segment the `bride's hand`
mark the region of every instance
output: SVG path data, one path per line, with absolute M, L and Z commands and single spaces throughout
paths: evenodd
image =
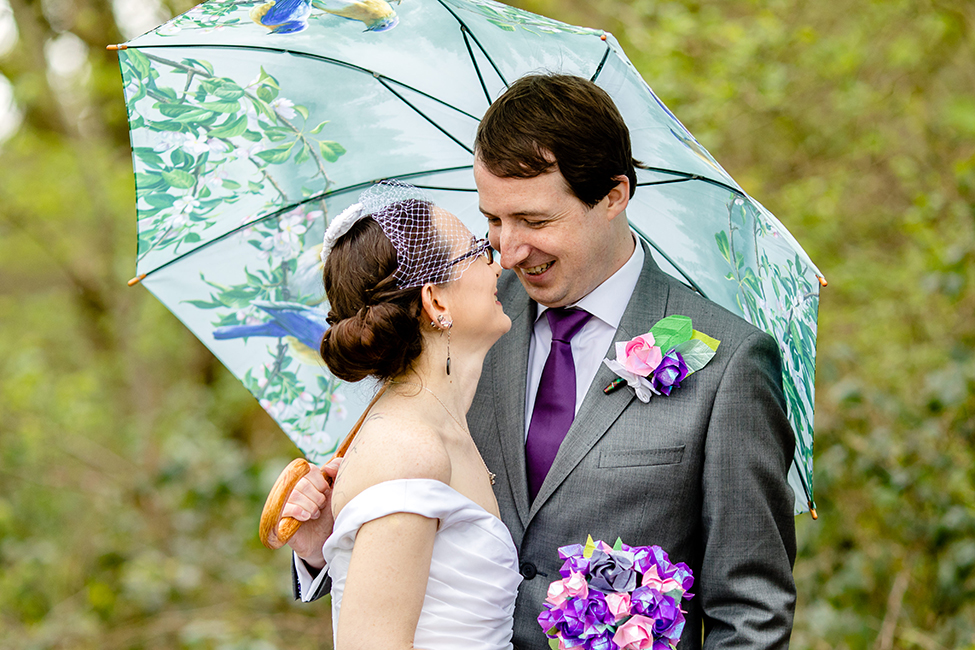
M 316 471 L 311 471 L 298 481 L 288 498 L 281 512 L 282 517 L 291 517 L 304 523 L 288 542 L 297 555 L 314 568 L 322 568 L 325 563 L 322 553 L 322 546 L 332 533 L 333 521 L 331 506 L 332 490 L 322 473 L 334 480 L 343 459 L 334 458 Z

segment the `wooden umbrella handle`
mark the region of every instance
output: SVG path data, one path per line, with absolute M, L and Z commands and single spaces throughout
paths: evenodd
M 305 459 L 299 458 L 292 461 L 280 474 L 270 492 L 265 503 L 261 516 L 259 527 L 259 535 L 262 542 L 266 547 L 273 550 L 282 547 L 296 532 L 303 523 L 291 517 L 281 517 L 281 512 L 287 500 L 298 481 L 310 472 L 312 467 Z
M 313 466 L 304 459 L 300 458 L 292 461 L 280 474 L 270 492 L 263 508 L 259 525 L 259 537 L 266 547 L 273 550 L 280 548 L 297 532 L 303 522 L 290 517 L 281 518 L 281 512 L 289 496 L 299 480 L 309 473 Z M 372 399 L 333 457 L 343 457 L 372 407 L 385 392 L 391 382 L 387 381 Z M 326 482 L 331 485 L 331 478 L 322 472 Z

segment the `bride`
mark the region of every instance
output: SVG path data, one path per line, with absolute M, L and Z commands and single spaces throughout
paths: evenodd
M 281 514 L 306 522 L 291 540 L 303 599 L 321 590 L 322 580 L 331 579 L 333 635 L 336 650 L 363 648 L 479 649 L 498 650 L 510 648 L 515 597 L 520 580 L 515 546 L 501 521 L 492 488 L 493 477 L 471 439 L 465 416 L 473 398 L 486 352 L 512 325 L 494 294 L 501 269 L 487 240 L 476 239 L 458 218 L 423 199 L 415 188 L 395 182 L 375 185 L 327 228 L 323 250 L 323 278 L 330 309 L 321 355 L 332 374 L 350 383 L 371 377 L 383 382 L 383 390 L 347 451 L 330 492 L 320 472 L 312 472 L 297 484 Z M 324 469 L 331 476 L 335 463 Z

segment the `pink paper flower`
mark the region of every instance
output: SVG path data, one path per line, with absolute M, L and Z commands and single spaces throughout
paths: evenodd
M 653 633 L 652 635 L 654 621 L 646 616 L 635 615 L 618 628 L 613 638 L 614 642 L 623 650 L 651 650 L 654 644 Z
M 656 565 L 651 565 L 649 569 L 644 573 L 643 577 L 642 586 L 652 587 L 662 593 L 667 593 L 674 590 L 684 591 L 683 585 L 672 578 L 663 579 L 659 575 L 658 569 Z
M 567 598 L 574 597 L 585 599 L 588 597 L 588 583 L 584 575 L 578 572 L 572 572 L 569 577 L 561 580 L 553 581 L 548 588 L 546 601 L 557 607 L 561 606 Z
M 630 613 L 630 594 L 622 592 L 611 592 L 606 595 L 606 602 L 609 609 L 613 614 L 616 620 L 618 621 Z
M 659 347 L 655 345 L 654 334 L 648 333 L 636 337 L 625 343 L 617 343 L 617 360 L 630 372 L 642 377 L 647 377 L 660 363 L 662 359 L 662 353 Z

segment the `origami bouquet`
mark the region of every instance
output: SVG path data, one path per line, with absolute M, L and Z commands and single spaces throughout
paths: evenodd
M 720 341 L 693 329 L 691 318 L 680 315 L 671 315 L 660 320 L 645 334 L 637 336 L 629 341 L 615 343 L 617 359 L 604 359 L 604 364 L 620 376 L 603 390 L 607 395 L 628 383 L 634 389 L 637 397 L 644 402 L 648 402 L 653 394 L 669 395 L 686 377 L 705 366 L 714 356 Z
M 559 548 L 559 557 L 565 561 L 560 571 L 562 578 L 550 584 L 543 610 L 537 619 L 553 650 L 576 648 L 587 650 L 665 650 L 676 647 L 685 623 L 681 600 L 693 598 L 688 591 L 694 580 L 691 570 L 685 563 L 672 564 L 667 554 L 658 546 L 631 547 L 618 540 L 612 548 L 602 541 L 594 542 L 590 535 L 585 546 L 577 544 Z

